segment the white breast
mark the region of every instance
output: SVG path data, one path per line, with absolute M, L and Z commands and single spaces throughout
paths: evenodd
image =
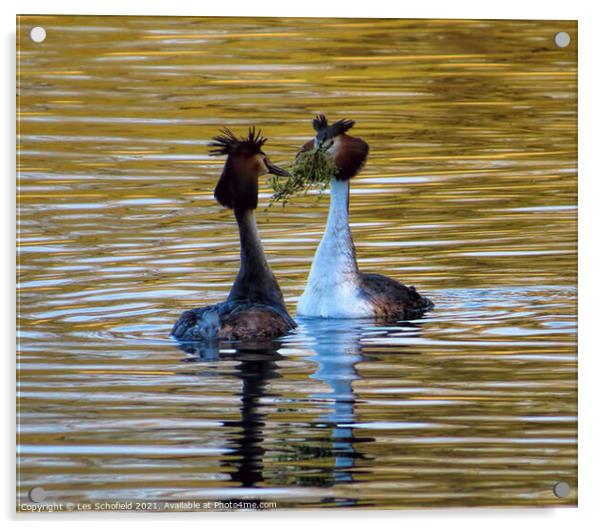
M 361 295 L 356 285 L 351 282 L 334 283 L 315 281 L 308 281 L 307 286 L 297 305 L 297 315 L 308 317 L 339 318 L 370 318 L 374 316 L 373 308 Z
M 298 301 L 297 312 L 298 316 L 334 318 L 356 318 L 371 317 L 375 314 L 373 308 L 369 302 L 362 297 L 359 285 L 358 272 L 352 238 L 348 223 L 348 209 L 349 181 L 331 180 L 330 208 L 327 224 L 324 235 L 318 247 L 312 264 L 305 291 Z

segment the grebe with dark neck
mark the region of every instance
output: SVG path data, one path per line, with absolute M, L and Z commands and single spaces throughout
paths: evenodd
M 325 231 L 314 258 L 305 289 L 297 304 L 298 316 L 333 318 L 373 318 L 390 321 L 420 317 L 434 306 L 429 299 L 419 294 L 413 286 L 407 287 L 395 280 L 379 274 L 360 272 L 356 260 L 356 254 L 349 223 L 349 180 L 363 168 L 370 148 L 364 140 L 345 134 L 355 123 L 350 120 L 341 120 L 329 126 L 325 116 L 321 115 L 313 120 L 316 138 L 303 145 L 302 150 L 309 150 L 319 146 L 333 157 L 339 171 L 330 181 L 330 207 Z
M 283 176 L 289 174 L 273 165 L 261 149 L 267 140 L 250 128 L 248 138 L 238 138 L 225 128 L 222 135 L 216 137 L 211 145 L 213 155 L 226 154 L 227 159 L 214 193 L 216 199 L 221 205 L 234 210 L 240 236 L 240 268 L 227 300 L 218 304 L 186 311 L 182 314 L 172 329 L 172 335 L 179 340 L 250 340 L 269 339 L 284 335 L 296 326 L 294 320 L 288 315 L 278 283 L 267 262 L 257 227 L 255 216 L 258 198 L 258 178 L 263 174 L 270 173 Z

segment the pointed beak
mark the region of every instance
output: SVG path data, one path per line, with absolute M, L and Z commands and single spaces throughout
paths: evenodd
M 326 135 L 319 135 L 315 137 L 314 146 L 314 150 L 319 150 L 321 149 L 325 151 L 329 149 L 333 142 L 333 138 Z
M 279 176 L 284 176 L 288 177 L 292 176 L 288 172 L 281 168 L 275 165 L 269 160 L 266 157 L 265 162 L 265 163 L 269 173 Z

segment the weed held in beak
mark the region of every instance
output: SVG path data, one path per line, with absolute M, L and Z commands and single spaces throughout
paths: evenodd
M 290 176 L 284 177 L 273 175 L 269 178 L 269 182 L 273 190 L 269 205 L 270 207 L 277 202 L 281 202 L 284 207 L 293 196 L 302 192 L 306 194 L 312 187 L 316 187 L 319 191 L 319 198 L 326 188 L 331 178 L 337 174 L 338 169 L 332 157 L 327 154 L 320 148 L 306 151 L 301 151 L 289 168 Z

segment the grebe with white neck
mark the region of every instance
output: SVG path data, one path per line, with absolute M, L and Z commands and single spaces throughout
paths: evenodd
M 305 289 L 298 302 L 297 311 L 298 316 L 332 318 L 375 318 L 388 321 L 417 318 L 435 306 L 429 299 L 419 294 L 413 286 L 408 287 L 388 277 L 378 274 L 360 272 L 356 260 L 356 254 L 349 223 L 349 195 L 350 179 L 360 171 L 367 158 L 369 147 L 364 140 L 345 134 L 355 123 L 350 120 L 341 120 L 329 126 L 325 116 L 321 115 L 312 120 L 317 137 L 302 146 L 302 151 L 320 147 L 329 155 L 333 157 L 338 169 L 337 174 L 330 180 L 330 207 L 325 231 L 314 257 Z
M 226 154 L 227 158 L 221 176 L 215 189 L 214 196 L 221 205 L 234 210 L 240 236 L 240 268 L 227 300 L 214 305 L 185 311 L 174 325 L 171 335 L 178 339 L 189 341 L 234 340 L 252 340 L 269 339 L 282 336 L 297 325 L 287 313 L 280 288 L 267 262 L 257 227 L 254 213 L 258 200 L 258 178 L 263 174 L 269 173 L 286 176 L 287 172 L 273 165 L 262 150 L 262 146 L 267 140 L 253 129 L 249 129 L 248 138 L 237 138 L 227 129 L 210 144 L 213 155 Z
M 368 299 L 362 293 L 358 267 L 356 262 L 355 251 L 348 220 L 349 181 L 343 181 L 332 178 L 330 185 L 330 197 L 331 203 L 324 235 L 315 254 L 308 278 L 306 289 L 298 302 L 297 313 L 301 316 L 316 316 L 334 318 L 368 318 L 374 316 L 374 310 Z

